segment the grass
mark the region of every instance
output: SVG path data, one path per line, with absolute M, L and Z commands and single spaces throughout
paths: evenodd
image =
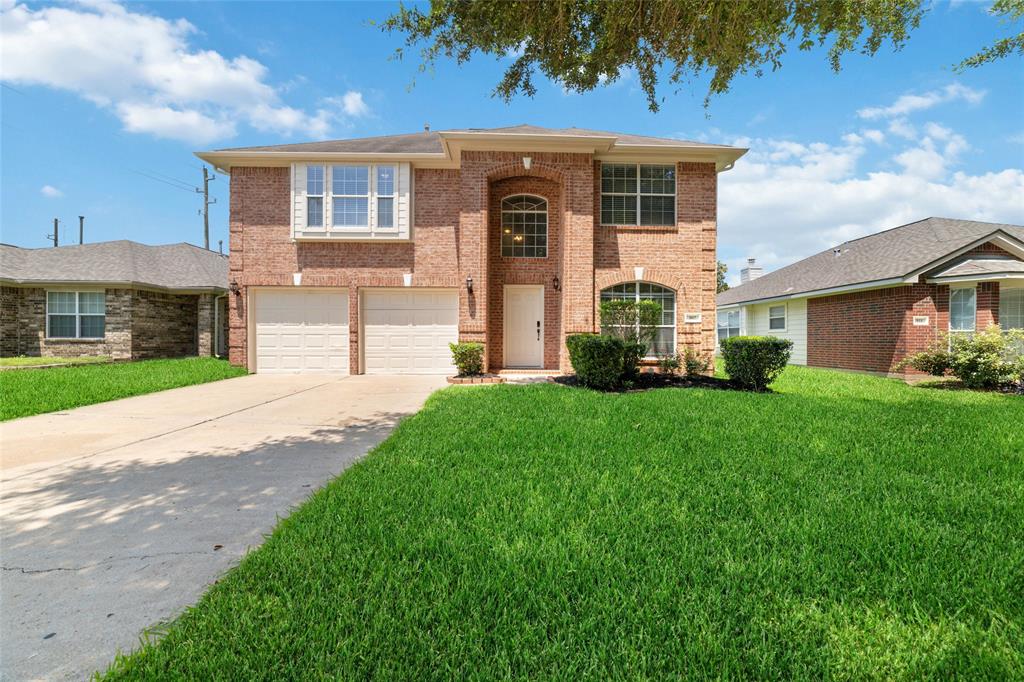
M 768 395 L 691 388 L 608 395 L 556 385 L 457 387 L 440 392 L 368 457 L 318 492 L 154 641 L 114 664 L 107 679 L 329 679 L 660 678 L 813 679 L 1024 679 L 1024 399 L 996 394 L 926 390 L 870 376 L 790 367 Z
M 123 363 L 52 368 L 27 371 L 0 371 L 0 421 L 71 408 L 178 387 L 223 379 L 246 374 L 244 369 L 229 365 L 227 361 L 213 358 L 184 358 Z
M 30 367 L 44 365 L 71 365 L 101 363 L 109 362 L 110 358 L 106 356 L 99 356 L 68 358 L 52 357 L 40 357 L 18 356 L 0 358 L 0 367 Z

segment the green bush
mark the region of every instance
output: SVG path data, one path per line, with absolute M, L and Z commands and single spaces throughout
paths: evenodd
M 968 388 L 992 388 L 1019 380 L 1020 353 L 1016 345 L 1020 338 L 1020 332 L 1003 333 L 998 326 L 992 325 L 985 330 L 969 336 L 953 335 L 949 343 L 950 349 L 950 369 L 953 375 L 960 379 Z
M 468 342 L 462 343 L 450 343 L 449 346 L 451 350 L 453 358 L 453 363 L 457 368 L 459 376 L 475 376 L 483 373 L 483 365 L 484 345 L 480 343 Z
M 777 378 L 785 368 L 790 358 L 793 342 L 776 337 L 748 336 L 738 336 L 722 340 L 720 345 L 726 373 L 734 381 L 744 387 L 755 390 L 763 390 Z
M 687 376 L 692 377 L 706 373 L 710 365 L 709 360 L 693 347 L 686 346 L 682 355 L 682 366 Z
M 917 371 L 940 377 L 945 375 L 951 366 L 952 356 L 947 347 L 948 343 L 944 340 L 934 344 L 922 351 L 907 357 L 895 366 L 895 370 L 901 370 L 909 366 Z
M 659 358 L 658 365 L 661 372 L 668 374 L 674 374 L 678 372 L 682 366 L 680 358 L 676 353 L 672 355 L 666 355 Z
M 599 310 L 602 334 L 616 337 L 624 341 L 623 374 L 626 378 L 635 378 L 638 374 L 640 362 L 656 339 L 658 326 L 662 318 L 662 307 L 658 302 L 647 300 L 609 300 L 601 302 Z
M 569 335 L 566 342 L 572 365 L 580 383 L 595 389 L 608 390 L 618 387 L 623 377 L 623 361 L 627 345 L 622 339 L 606 335 L 584 334 Z

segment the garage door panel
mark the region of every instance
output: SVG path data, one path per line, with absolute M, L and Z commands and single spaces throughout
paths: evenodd
M 263 373 L 329 372 L 348 373 L 348 292 L 335 290 L 316 291 L 257 291 L 255 296 L 256 354 L 256 371 Z
M 433 291 L 419 291 L 413 289 L 397 291 L 365 291 L 362 315 L 364 321 L 363 340 L 365 371 L 369 373 L 398 373 L 449 374 L 455 372 L 448 345 L 458 339 L 458 292 L 453 290 Z

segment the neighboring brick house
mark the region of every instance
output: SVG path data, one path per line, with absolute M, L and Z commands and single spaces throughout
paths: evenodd
M 995 324 L 1005 329 L 1024 328 L 1024 226 L 938 218 L 929 218 L 842 244 L 721 293 L 718 297 L 719 338 L 742 334 L 781 336 L 794 341 L 792 364 L 894 374 L 897 363 L 951 333 L 968 333 Z
M 227 257 L 186 243 L 152 246 L 121 240 L 34 250 L 0 244 L 0 356 L 36 356 L 51 357 L 108 356 L 119 361 L 197 355 L 221 355 L 226 349 L 227 315 Z
M 230 360 L 258 372 L 453 373 L 448 343 L 459 340 L 484 342 L 489 369 L 569 371 L 565 336 L 599 329 L 598 307 L 603 297 L 656 298 L 664 307 L 655 355 L 691 346 L 711 355 L 714 347 L 717 173 L 728 169 L 746 150 L 734 147 L 587 130 L 518 126 L 508 128 L 453 130 L 384 137 L 222 150 L 197 154 L 231 176 L 230 238 Z

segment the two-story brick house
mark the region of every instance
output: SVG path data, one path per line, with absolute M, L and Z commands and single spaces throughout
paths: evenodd
M 717 173 L 729 169 L 746 150 L 735 147 L 578 129 L 523 127 L 453 130 L 371 138 L 218 150 L 197 155 L 231 176 L 230 237 L 230 359 L 257 372 L 452 373 L 448 343 L 458 339 L 485 343 L 489 369 L 569 370 L 565 336 L 598 330 L 600 300 L 619 297 L 652 298 L 663 305 L 662 325 L 652 356 L 692 346 L 710 355 L 715 343 L 716 223 Z

